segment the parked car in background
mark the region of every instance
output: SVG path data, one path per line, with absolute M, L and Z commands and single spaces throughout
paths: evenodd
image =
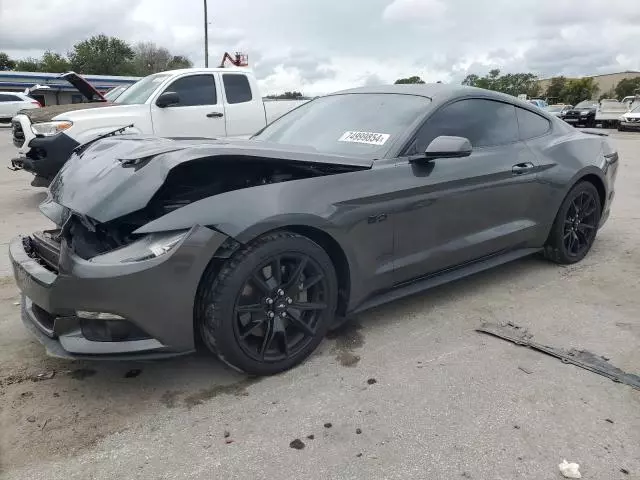
M 640 104 L 632 110 L 622 115 L 619 119 L 618 129 L 619 131 L 636 130 L 640 130 Z
M 22 293 L 22 320 L 52 355 L 95 359 L 151 358 L 192 352 L 200 340 L 226 363 L 253 375 L 275 374 L 299 364 L 315 350 L 327 332 L 353 314 L 540 251 L 558 264 L 575 264 L 587 255 L 599 229 L 610 215 L 619 154 L 606 136 L 582 133 L 544 111 L 508 95 L 458 85 L 432 84 L 357 88 L 314 99 L 270 124 L 251 140 L 171 139 L 132 135 L 113 136 L 78 148 L 51 185 L 50 196 L 39 208 L 58 227 L 12 240 L 9 250 L 16 282 Z
M 617 126 L 621 115 L 628 111 L 628 108 L 626 104 L 615 99 L 601 99 L 596 112 L 595 120 L 596 124 L 602 124 L 603 128 L 608 128 Z
M 591 100 L 586 100 L 579 103 L 574 107 L 566 112 L 563 120 L 575 126 L 583 125 L 592 128 L 596 126 L 596 121 L 595 121 L 598 105 L 597 101 Z
M 8 92 L 0 92 L 0 123 L 10 123 L 12 118 L 21 110 L 34 109 L 41 107 L 40 103 L 36 100 L 22 93 Z
M 529 99 L 528 102 L 538 107 L 539 108 L 543 109 L 548 106 L 547 102 L 545 100 L 541 99 Z
M 135 83 L 110 102 L 79 76 L 75 74 L 75 81 L 85 84 L 77 86 L 93 103 L 44 107 L 37 115 L 24 112 L 13 119 L 13 142 L 20 156 L 11 160 L 12 168 L 28 170 L 35 175 L 32 186 L 48 186 L 76 147 L 99 136 L 117 132 L 129 134 L 151 134 L 162 137 L 249 137 L 277 118 L 306 101 L 263 102 L 255 77 L 250 70 L 239 68 L 191 68 L 158 73 L 148 76 Z
M 564 115 L 573 107 L 571 105 L 563 104 L 556 104 L 552 105 L 549 105 L 543 109 L 546 111 L 550 114 L 563 119 Z

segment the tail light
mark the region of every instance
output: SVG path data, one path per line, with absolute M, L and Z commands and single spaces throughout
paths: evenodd
M 32 100 L 31 103 L 38 106 L 38 107 L 42 107 L 42 105 L 39 101 L 35 100 Z

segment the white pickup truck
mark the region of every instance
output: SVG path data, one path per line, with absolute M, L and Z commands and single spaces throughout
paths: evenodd
M 601 99 L 596 111 L 595 122 L 602 124 L 603 128 L 608 128 L 617 125 L 621 115 L 627 112 L 627 106 L 626 104 L 615 99 Z
M 78 145 L 112 132 L 123 133 L 150 134 L 162 137 L 249 137 L 268 124 L 305 101 L 263 102 L 255 77 L 250 70 L 235 68 L 192 68 L 158 73 L 141 79 L 122 93 L 111 103 L 79 75 L 70 72 L 61 76 L 76 87 L 90 103 L 61 105 L 21 111 L 12 119 L 13 143 L 18 148 L 19 156 L 11 160 L 11 168 L 15 170 L 25 169 L 35 175 L 32 186 L 47 186 L 64 164 Z

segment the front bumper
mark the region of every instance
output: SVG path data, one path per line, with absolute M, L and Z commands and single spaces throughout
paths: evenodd
M 53 271 L 37 258 L 28 254 L 21 236 L 11 242 L 9 251 L 16 282 L 22 293 L 22 319 L 26 326 L 46 348 L 49 355 L 72 358 L 115 359 L 139 359 L 172 356 L 189 353 L 195 350 L 194 331 L 194 310 L 197 289 L 203 273 L 215 253 L 228 237 L 221 233 L 205 227 L 194 227 L 180 244 L 164 255 L 146 261 L 105 265 L 83 260 L 76 255 L 62 242 L 59 261 L 59 272 Z M 145 338 L 119 341 L 97 341 L 84 336 L 81 319 L 75 314 L 79 310 L 108 313 L 120 316 L 146 334 Z
M 640 130 L 640 121 L 638 122 L 630 122 L 620 121 L 619 126 L 625 129 L 632 130 Z
M 70 157 L 73 151 L 79 144 L 79 143 L 64 133 L 58 133 L 57 135 L 46 137 L 37 137 L 25 141 L 25 145 L 28 149 L 26 154 L 11 160 L 11 169 L 16 170 L 23 169 L 41 177 L 51 180 L 55 176 Z

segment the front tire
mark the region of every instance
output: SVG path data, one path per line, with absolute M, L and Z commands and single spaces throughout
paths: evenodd
M 321 342 L 334 318 L 337 301 L 338 286 L 334 267 L 328 255 L 319 245 L 307 238 L 290 232 L 282 231 L 264 235 L 234 254 L 219 270 L 213 266 L 204 276 L 199 291 L 198 306 L 200 331 L 204 343 L 226 363 L 237 369 L 253 375 L 271 375 L 291 368 L 306 359 Z
M 583 181 L 574 186 L 564 200 L 557 214 L 544 250 L 546 257 L 553 262 L 561 264 L 572 264 L 578 262 L 584 258 L 590 250 L 595 239 L 601 216 L 601 205 L 598 191 L 592 183 Z

